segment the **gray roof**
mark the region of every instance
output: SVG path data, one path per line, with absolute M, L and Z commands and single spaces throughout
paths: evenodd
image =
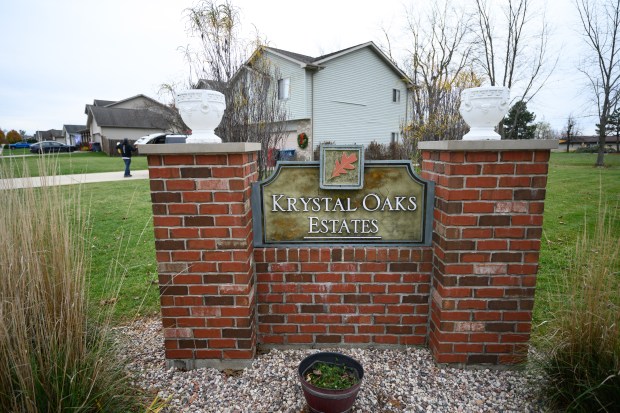
M 113 108 L 90 106 L 90 110 L 94 118 L 99 126 L 106 127 L 140 128 L 149 129 L 157 129 L 164 130 L 169 127 L 168 122 L 165 117 L 161 114 L 148 109 L 131 109 Z
M 86 125 L 63 125 L 63 128 L 66 132 L 71 133 L 77 133 L 86 128 Z
M 353 46 L 330 53 L 317 57 L 312 57 L 280 49 L 269 47 L 265 47 L 265 49 L 293 60 L 297 62 L 317 68 L 324 63 L 333 58 L 367 47 L 374 51 L 393 71 L 407 83 L 411 85 L 413 83 L 405 73 L 379 48 L 372 42 L 368 42 Z
M 117 102 L 118 101 L 104 100 L 98 99 L 94 99 L 93 104 L 95 106 L 106 106 Z
M 284 50 L 271 47 L 267 47 L 267 49 L 271 50 L 276 52 L 287 56 L 295 60 L 297 60 L 307 64 L 312 64 L 315 59 L 316 61 L 316 58 Z
M 218 91 L 222 91 L 226 89 L 226 82 L 204 79 L 199 79 L 197 83 L 194 86 L 195 89 L 210 89 Z
M 333 52 L 314 58 L 314 61 L 320 61 L 328 58 L 334 55 L 335 55 L 346 52 L 348 50 L 357 48 L 361 46 L 368 45 L 368 43 L 364 43 L 356 45 L 350 47 Z
M 51 130 L 43 131 L 36 131 L 35 134 L 37 136 L 42 140 L 52 139 L 56 137 L 62 137 L 63 135 L 62 130 L 50 129 Z

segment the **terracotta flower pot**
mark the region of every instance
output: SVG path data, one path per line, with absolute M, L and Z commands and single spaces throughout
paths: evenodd
M 361 385 L 364 373 L 361 364 L 352 358 L 339 353 L 327 352 L 319 352 L 311 355 L 302 360 L 298 368 L 298 374 L 306 400 L 311 412 L 316 413 L 345 413 L 350 411 L 355 401 Z M 307 374 L 317 362 L 321 362 L 329 364 L 342 365 L 354 371 L 355 375 L 359 379 L 356 384 L 348 388 L 340 390 L 334 390 L 317 387 L 306 380 Z

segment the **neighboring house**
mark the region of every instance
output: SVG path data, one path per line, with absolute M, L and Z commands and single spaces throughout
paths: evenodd
M 284 104 L 288 115 L 287 136 L 282 149 L 298 149 L 297 135 L 304 132 L 310 137 L 306 156 L 320 143 L 330 141 L 340 144 L 368 144 L 373 141 L 385 144 L 400 140 L 400 130 L 407 120 L 408 92 L 413 83 L 374 43 L 369 42 L 318 57 L 312 57 L 270 47 L 262 47 L 248 60 L 247 67 L 257 58 L 267 58 L 277 73 L 277 96 Z
M 48 141 L 52 140 L 53 141 L 63 142 L 64 138 L 63 131 L 61 130 L 52 129 L 45 131 L 36 131 L 34 135 L 34 139 L 38 141 Z
M 79 146 L 83 143 L 82 135 L 82 131 L 86 130 L 86 125 L 63 125 L 63 129 L 62 131 L 64 138 L 64 143 L 68 145 L 72 145 Z
M 174 132 L 178 131 L 174 126 L 175 112 L 167 106 L 147 96 L 140 94 L 127 99 L 116 101 L 94 100 L 93 104 L 87 104 L 84 111 L 87 116 L 86 132 L 84 138 L 96 145 L 100 145 L 103 151 L 113 155 L 116 143 L 126 138 L 132 141 L 149 134 L 169 131 Z
M 589 136 L 579 135 L 577 136 L 572 136 L 570 140 L 570 146 L 569 150 L 573 150 L 577 147 L 582 147 L 597 146 L 599 141 L 599 137 L 595 135 Z M 615 145 L 619 142 L 616 136 L 606 136 L 605 141 L 606 145 Z M 566 151 L 566 146 L 568 143 L 566 137 L 561 137 L 559 140 L 559 146 L 558 151 Z

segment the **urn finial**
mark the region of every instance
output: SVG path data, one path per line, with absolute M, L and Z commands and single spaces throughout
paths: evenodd
M 222 143 L 221 138 L 216 135 L 214 130 L 221 122 L 226 106 L 224 94 L 213 90 L 199 89 L 191 89 L 178 92 L 176 95 L 176 104 L 183 120 L 192 130 L 192 135 L 187 138 L 186 143 Z
M 470 130 L 467 134 L 463 136 L 463 140 L 497 140 L 501 139 L 500 135 L 494 131 L 494 128 L 507 113 L 510 99 L 510 91 L 508 88 L 499 86 L 488 86 L 465 89 L 461 93 L 461 102 L 459 111 L 466 123 L 470 126 Z

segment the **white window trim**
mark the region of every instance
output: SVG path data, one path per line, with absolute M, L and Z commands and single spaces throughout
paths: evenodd
M 278 79 L 278 100 L 286 100 L 290 99 L 290 77 L 288 77 L 284 78 Z M 281 89 L 281 82 L 284 86 L 285 90 L 283 91 Z M 281 94 L 282 91 L 283 93 Z
M 392 102 L 395 103 L 400 103 L 401 99 L 401 93 L 400 89 L 398 89 L 394 88 L 393 90 L 392 88 Z

